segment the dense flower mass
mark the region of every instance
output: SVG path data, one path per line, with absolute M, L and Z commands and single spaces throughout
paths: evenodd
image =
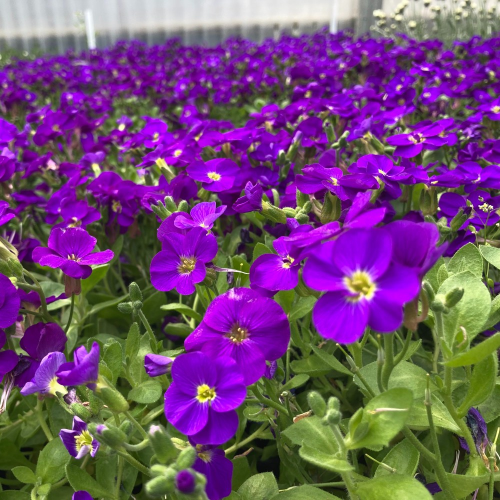
M 369 498 L 375 490 L 380 496 L 428 500 L 430 492 L 443 491 L 443 499 L 494 497 L 496 428 L 500 417 L 498 379 L 500 256 L 500 38 L 474 39 L 446 46 L 438 40 L 387 39 L 320 33 L 255 42 L 231 39 L 216 47 L 188 47 L 173 39 L 160 46 L 124 41 L 109 49 L 0 62 L 0 463 L 0 487 L 31 498 L 226 498 Z

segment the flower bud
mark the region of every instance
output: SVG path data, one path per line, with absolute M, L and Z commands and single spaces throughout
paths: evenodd
M 183 469 L 190 468 L 194 463 L 197 457 L 196 451 L 194 447 L 190 446 L 182 450 L 177 459 L 176 464 L 178 468 Z
M 435 293 L 433 288 L 431 284 L 427 281 L 423 281 L 422 287 L 423 289 L 426 293 L 430 303 L 431 302 L 433 301 L 435 297 Z
M 166 196 L 164 199 L 164 203 L 167 210 L 173 213 L 177 211 L 177 207 L 172 196 Z
M 132 302 L 133 301 L 141 301 L 143 300 L 143 296 L 139 286 L 135 282 L 131 282 L 129 286 L 129 294 Z
M 137 312 L 142 309 L 143 305 L 142 301 L 134 301 L 132 304 L 132 305 L 134 312 Z
M 178 211 L 187 212 L 188 212 L 189 208 L 189 206 L 186 200 L 181 200 L 178 206 Z
M 207 268 L 206 270 L 206 274 L 205 278 L 201 284 L 210 287 L 214 285 L 214 284 L 217 280 L 217 273 L 215 269 L 211 268 Z
M 428 215 L 432 215 L 436 213 L 438 208 L 437 192 L 435 188 L 433 187 L 428 188 L 425 186 L 421 189 L 419 205 L 424 216 Z
M 178 451 L 164 428 L 158 425 L 152 425 L 149 429 L 148 433 L 151 444 L 159 462 L 166 463 L 176 458 Z
M 326 413 L 327 407 L 326 403 L 324 399 L 318 391 L 312 391 L 307 394 L 307 399 L 309 406 L 318 417 L 324 417 Z
M 370 133 L 368 133 L 364 135 L 369 141 L 370 144 L 375 150 L 378 154 L 383 155 L 384 153 L 384 145 L 375 137 Z
M 328 191 L 325 195 L 324 203 L 321 212 L 320 219 L 323 224 L 337 220 L 340 216 L 341 212 L 341 203 L 339 198 Z
M 7 261 L 5 260 L 0 260 L 0 273 L 6 275 L 4 276 L 10 277 L 11 273 L 11 270 L 9 265 Z M 0 259 L 2 259 L 2 255 L 1 254 L 2 250 L 0 246 Z
M 150 497 L 156 498 L 164 496 L 171 492 L 172 486 L 169 480 L 164 476 L 157 476 L 148 481 L 145 485 L 146 494 Z
M 305 203 L 309 201 L 309 195 L 305 194 L 301 192 L 297 189 L 296 192 L 296 203 L 297 207 L 303 207 Z
M 340 423 L 342 416 L 341 412 L 339 411 L 340 407 L 340 401 L 335 397 L 330 397 L 328 401 L 325 415 L 323 418 L 323 422 L 326 426 L 327 424 L 332 425 L 337 425 Z
M 286 216 L 291 218 L 295 217 L 296 213 L 296 210 L 290 207 L 285 207 L 281 210 L 285 213 Z
M 126 434 L 121 430 L 117 427 L 100 424 L 91 423 L 89 426 L 89 430 L 92 435 L 100 442 L 107 445 L 113 449 L 121 449 L 124 442 L 126 442 L 127 438 Z
M 117 309 L 123 314 L 131 314 L 134 312 L 134 308 L 131 302 L 125 302 L 118 304 Z
M 156 205 L 152 203 L 150 206 L 151 209 L 162 221 L 169 217 L 172 213 L 165 206 L 160 200 Z
M 325 132 L 329 143 L 331 144 L 331 143 L 335 142 L 336 139 L 334 130 L 332 126 L 331 125 L 327 125 L 325 128 Z
M 175 480 L 176 489 L 180 492 L 184 494 L 189 494 L 193 492 L 196 486 L 196 482 L 194 474 L 189 470 L 184 469 L 177 473 Z
M 460 287 L 455 287 L 446 294 L 444 301 L 445 305 L 447 308 L 451 308 L 455 306 L 462 298 L 464 294 L 464 288 Z
M 103 377 L 99 377 L 99 382 L 97 385 L 97 390 L 96 394 L 112 412 L 121 412 L 128 411 L 129 407 L 127 400 L 124 397 L 108 380 Z
M 307 213 L 299 212 L 294 218 L 301 224 L 307 224 L 309 221 L 309 215 L 308 217 Z
M 70 405 L 70 409 L 74 415 L 79 417 L 80 418 L 85 421 L 88 421 L 92 416 L 92 412 L 85 406 L 80 403 L 75 402 Z
M 7 262 L 8 266 L 10 270 L 10 274 L 20 279 L 23 275 L 23 268 L 21 264 L 17 258 L 11 257 L 10 257 Z
M 444 300 L 446 298 L 441 295 L 439 295 L 434 298 L 436 299 L 432 301 L 430 307 L 432 311 L 439 312 L 446 312 L 447 310 Z
M 280 223 L 286 223 L 287 216 L 284 211 L 265 201 L 262 201 L 262 214 L 269 220 L 273 222 Z
M 468 219 L 469 218 L 467 214 L 465 214 L 462 208 L 460 208 L 456 215 L 453 218 L 450 223 L 450 228 L 455 232 L 459 230 Z

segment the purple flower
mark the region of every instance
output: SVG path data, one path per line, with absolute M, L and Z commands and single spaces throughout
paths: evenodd
M 4 201 L 0 201 L 0 226 L 1 226 L 7 223 L 16 216 L 10 208 L 8 203 Z
M 39 322 L 27 328 L 20 342 L 20 347 L 26 351 L 33 359 L 40 360 L 50 353 L 56 351 L 63 352 L 67 341 L 67 337 L 61 327 L 55 323 L 45 323 Z
M 393 244 L 391 235 L 386 229 L 376 228 L 374 229 L 352 229 L 340 236 L 336 241 L 324 243 L 309 257 L 304 269 L 304 279 L 306 284 L 313 289 L 327 291 L 317 302 L 313 311 L 314 324 L 322 336 L 344 344 L 352 343 L 362 336 L 367 326 L 379 332 L 392 332 L 400 326 L 403 320 L 403 305 L 416 297 L 420 288 L 420 281 L 414 269 L 407 268 L 393 260 Z
M 172 382 L 165 395 L 165 414 L 168 421 L 178 430 L 200 444 L 221 444 L 229 440 L 236 432 L 238 425 L 238 417 L 235 409 L 245 400 L 246 392 L 243 377 L 234 361 L 226 356 L 220 356 L 216 359 L 212 359 L 200 352 L 195 352 L 182 355 L 176 358 L 172 366 Z
M 181 215 L 175 219 L 174 224 L 177 228 L 184 229 L 189 229 L 197 227 L 200 227 L 209 231 L 213 226 L 214 221 L 222 215 L 226 209 L 225 205 L 217 207 L 215 202 L 201 202 L 192 208 L 189 216 Z
M 262 203 L 263 187 L 258 182 L 254 185 L 249 181 L 245 186 L 244 191 L 244 195 L 236 200 L 232 206 L 233 210 L 238 213 L 246 213 L 254 211 L 258 211 L 262 210 Z
M 36 393 L 56 395 L 56 391 L 66 395 L 67 391 L 65 387 L 58 383 L 56 373 L 62 364 L 66 363 L 66 359 L 64 354 L 60 352 L 52 352 L 44 357 L 36 371 L 32 380 L 24 385 L 21 391 L 22 396 Z
M 193 492 L 196 486 L 195 478 L 192 472 L 188 470 L 182 470 L 177 473 L 175 479 L 176 489 L 180 492 L 184 494 L 189 494 Z
M 155 354 L 148 354 L 145 356 L 145 360 L 144 364 L 146 373 L 151 377 L 155 377 L 163 375 L 168 373 L 171 367 L 173 359 L 166 356 Z
M 19 356 L 12 350 L 1 350 L 5 346 L 6 342 L 6 335 L 4 331 L 0 330 L 0 383 L 1 383 L 5 375 L 11 372 L 17 365 L 19 360 Z
M 65 230 L 58 228 L 54 228 L 51 232 L 48 242 L 48 248 L 40 247 L 33 249 L 33 260 L 43 266 L 47 266 L 55 269 L 60 268 L 67 276 L 77 279 L 84 279 L 90 276 L 92 272 L 91 265 L 97 265 L 107 263 L 113 258 L 114 254 L 111 250 L 92 253 L 96 244 L 97 240 L 89 234 L 86 230 L 79 228 L 69 228 Z
M 272 361 L 280 358 L 286 352 L 290 338 L 290 329 L 287 317 L 280 306 L 274 300 L 264 297 L 254 290 L 243 288 L 235 288 L 215 298 L 211 303 L 206 312 L 203 320 L 200 324 L 185 341 L 185 347 L 187 351 L 199 350 L 214 358 L 221 356 L 229 356 L 235 360 L 243 373 L 246 385 L 253 384 L 263 376 L 266 370 L 266 361 Z
M 81 490 L 75 492 L 72 497 L 72 500 L 93 500 L 93 498 L 87 491 Z
M 89 352 L 82 345 L 74 351 L 74 362 L 63 363 L 60 367 L 56 374 L 60 384 L 66 386 L 72 386 L 85 385 L 94 390 L 98 379 L 99 357 L 100 350 L 98 342 L 94 342 Z
M 278 254 L 265 254 L 258 257 L 252 265 L 250 271 L 250 281 L 252 285 L 256 285 L 267 290 L 277 291 L 280 290 L 290 290 L 296 287 L 298 283 L 298 276 L 301 259 L 302 249 L 294 246 L 294 240 L 286 237 L 281 237 L 273 241 L 273 246 Z
M 20 306 L 20 298 L 15 287 L 7 276 L 0 274 L 0 328 L 8 328 L 16 322 Z
M 237 164 L 232 160 L 224 158 L 216 158 L 205 163 L 201 162 L 194 162 L 187 167 L 187 174 L 193 179 L 202 183 L 202 187 L 208 191 L 216 192 L 220 192 L 228 190 L 232 188 L 235 182 L 236 177 L 240 170 Z
M 77 459 L 80 459 L 88 453 L 93 457 L 95 456 L 99 448 L 100 444 L 97 440 L 95 440 L 88 430 L 87 424 L 76 415 L 73 420 L 72 430 L 66 429 L 62 429 L 59 434 L 62 441 L 71 456 Z
M 206 230 L 199 228 L 194 228 L 185 235 L 174 233 L 167 234 L 163 240 L 163 249 L 152 260 L 150 269 L 152 285 L 159 291 L 169 291 L 175 288 L 180 295 L 191 295 L 195 290 L 195 284 L 205 280 L 206 270 L 205 264 L 213 259 L 217 253 L 217 242 L 214 236 L 210 234 L 206 235 Z
M 211 446 L 196 444 L 197 458 L 192 468 L 205 476 L 207 481 L 205 490 L 209 500 L 220 500 L 230 495 L 231 489 L 233 470 L 233 463 L 225 457 L 225 452 L 221 449 Z
M 480 412 L 475 408 L 471 407 L 466 416 L 466 421 L 472 435 L 478 453 L 483 457 L 485 456 L 485 450 L 489 443 L 488 431 L 486 423 Z M 464 438 L 458 437 L 461 446 L 467 453 L 471 453 L 468 445 Z

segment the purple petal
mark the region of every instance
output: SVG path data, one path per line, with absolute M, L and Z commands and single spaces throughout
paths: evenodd
M 199 432 L 192 434 L 192 438 L 198 443 L 203 444 L 210 444 L 214 445 L 223 444 L 233 437 L 237 430 L 238 426 L 238 414 L 233 410 L 228 412 L 220 413 L 208 410 L 208 420 L 206 424 Z
M 113 259 L 114 255 L 113 251 L 109 249 L 101 252 L 97 252 L 89 254 L 85 257 L 81 258 L 79 261 L 80 264 L 89 265 L 97 265 L 104 264 L 108 262 Z

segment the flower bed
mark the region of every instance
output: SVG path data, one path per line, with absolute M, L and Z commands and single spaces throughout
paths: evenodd
M 440 42 L 360 38 L 322 33 L 260 44 L 235 39 L 215 48 L 182 47 L 175 40 L 153 48 L 134 41 L 100 51 L 17 61 L 1 69 L 0 200 L 0 499 L 181 498 L 249 500 L 350 498 L 355 500 L 426 499 L 439 492 L 440 498 L 493 498 L 497 487 L 496 444 L 500 422 L 500 395 L 497 385 L 500 309 L 496 294 L 500 269 L 500 160 L 499 39 L 459 41 L 448 50 Z

